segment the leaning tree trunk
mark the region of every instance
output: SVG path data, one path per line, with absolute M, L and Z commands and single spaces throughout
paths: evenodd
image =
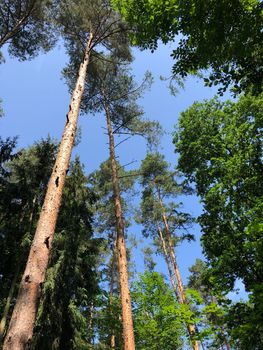
M 69 164 L 76 131 L 80 105 L 84 89 L 86 75 L 92 44 L 93 35 L 90 34 L 84 54 L 84 57 L 79 69 L 78 78 L 72 96 L 66 123 L 55 164 L 51 175 L 42 209 L 40 215 L 24 273 L 22 279 L 16 303 L 5 340 L 3 350 L 23 350 L 29 347 L 32 337 L 42 286 L 44 281 L 57 219 L 61 201 L 62 193 Z
M 158 226 L 158 230 L 159 236 L 161 240 L 162 244 L 162 248 L 164 252 L 165 259 L 168 269 L 172 286 L 176 295 L 179 301 L 179 294 L 177 290 L 176 285 L 173 274 L 172 269 L 171 263 L 169 257 L 168 251 L 167 250 L 166 243 L 164 239 L 163 234 L 161 230 L 159 223 Z
M 135 350 L 135 345 L 133 323 L 132 316 L 131 299 L 130 295 L 128 277 L 127 258 L 125 241 L 124 232 L 124 222 L 122 214 L 122 210 L 119 185 L 117 166 L 116 162 L 115 151 L 114 139 L 112 130 L 110 113 L 106 101 L 104 101 L 104 106 L 106 114 L 109 140 L 110 156 L 112 171 L 112 179 L 115 207 L 115 208 L 117 239 L 118 263 L 118 268 L 120 285 L 120 289 L 122 309 L 122 322 L 123 328 L 124 350 Z
M 157 189 L 158 196 L 160 205 L 162 210 L 162 218 L 165 226 L 166 236 L 167 239 L 170 256 L 174 271 L 177 283 L 179 298 L 179 302 L 182 304 L 186 304 L 187 302 L 183 285 L 179 269 L 173 247 L 171 235 L 169 226 L 168 221 L 166 217 L 162 200 L 160 195 L 160 191 Z M 195 326 L 192 324 L 187 324 L 187 328 L 190 338 L 191 340 L 195 334 Z M 193 341 L 193 349 L 195 350 L 199 350 L 199 346 L 197 341 Z

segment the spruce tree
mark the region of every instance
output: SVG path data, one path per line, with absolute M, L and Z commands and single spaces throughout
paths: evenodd
M 101 243 L 101 239 L 93 239 L 92 224 L 92 208 L 95 198 L 94 193 L 88 188 L 88 179 L 85 175 L 83 167 L 78 157 L 71 163 L 68 179 L 63 192 L 61 209 L 56 228 L 56 233 L 50 261 L 44 286 L 34 333 L 32 349 L 76 349 L 89 347 L 92 330 L 88 329 L 91 318 L 90 306 L 99 292 L 97 262 Z
M 42 205 L 45 189 L 51 172 L 56 150 L 56 145 L 49 138 L 36 143 L 27 149 L 19 150 L 15 154 L 10 156 L 10 145 L 6 143 L 2 150 L 2 158 L 4 161 L 2 165 L 1 198 L 0 204 L 1 210 L 1 222 L 0 226 L 1 232 L 0 248 L 2 253 L 1 256 L 1 274 L 2 278 L 1 299 L 4 303 L 1 307 L 1 321 L 0 333 L 1 339 L 4 334 L 6 324 L 10 316 L 10 309 L 13 303 L 14 296 L 18 286 L 18 282 L 27 257 L 37 216 Z M 7 152 L 9 155 L 7 160 Z

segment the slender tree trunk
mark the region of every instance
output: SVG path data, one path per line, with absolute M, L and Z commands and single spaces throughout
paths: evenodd
M 112 308 L 113 302 L 113 294 L 114 284 L 115 266 L 116 247 L 116 239 L 115 239 L 113 251 L 111 269 L 111 274 L 110 285 L 109 302 L 110 312 L 111 316 L 113 316 L 113 312 Z M 115 331 L 113 327 L 111 330 L 111 336 L 110 345 L 111 349 L 115 349 Z
M 230 344 L 229 343 L 226 337 L 224 337 L 224 340 L 226 347 L 227 350 L 231 350 Z
M 43 206 L 41 211 L 34 238 L 31 247 L 26 267 L 22 279 L 16 303 L 5 340 L 3 350 L 23 350 L 29 347 L 32 337 L 34 324 L 36 317 L 40 295 L 45 276 L 59 210 L 61 202 L 62 193 L 69 164 L 72 149 L 74 142 L 81 100 L 84 90 L 87 68 L 89 60 L 93 36 L 90 33 L 83 59 L 79 69 L 79 73 L 75 88 L 72 95 L 64 131 L 61 141 L 57 157 L 48 186 Z
M 19 271 L 19 267 L 18 265 L 14 276 L 13 278 L 6 302 L 4 309 L 3 315 L 1 319 L 0 326 L 0 344 L 1 344 L 4 337 L 5 329 L 10 308 L 13 297 L 16 284 L 18 279 Z
M 123 328 L 124 350 L 135 350 L 135 345 L 133 324 L 132 315 L 131 300 L 129 288 L 128 275 L 127 260 L 125 240 L 124 233 L 124 219 L 123 221 L 121 202 L 119 185 L 117 167 L 115 154 L 115 150 L 114 139 L 112 130 L 110 113 L 106 101 L 105 101 L 104 106 L 106 114 L 109 140 L 110 148 L 110 155 L 112 171 L 112 180 L 114 196 L 115 206 L 116 225 L 117 237 L 118 262 L 118 266 L 120 285 L 120 289 L 122 309 L 122 322 Z
M 169 257 L 169 255 L 167 251 L 166 243 L 163 236 L 159 223 L 158 226 L 158 231 L 160 239 L 161 239 L 163 251 L 164 251 L 165 260 L 168 268 L 169 273 L 172 286 L 175 292 L 176 296 L 178 299 L 179 301 L 179 296 L 177 290 L 176 285 L 173 274 L 172 269 L 171 263 Z
M 221 330 L 224 340 L 224 343 L 226 347 L 227 350 L 231 350 L 231 348 L 228 340 L 226 334 L 225 336 L 225 331 L 223 326 Z
M 91 331 L 92 333 L 93 319 L 94 305 L 93 300 L 90 305 L 90 316 L 87 329 L 88 330 L 88 334 L 90 334 L 89 339 L 90 344 L 92 342 L 92 338 L 91 333 L 92 335 Z
M 179 302 L 182 304 L 186 304 L 187 302 L 185 295 L 184 289 L 180 273 L 173 247 L 171 235 L 169 226 L 168 221 L 166 217 L 162 200 L 160 195 L 160 191 L 157 189 L 159 201 L 162 211 L 162 217 L 165 227 L 166 234 L 171 261 L 173 266 L 174 272 L 176 278 L 179 295 Z M 188 324 L 187 327 L 190 338 L 191 340 L 195 333 L 195 326 L 191 324 Z M 193 349 L 195 350 L 199 350 L 199 346 L 197 341 L 193 341 Z

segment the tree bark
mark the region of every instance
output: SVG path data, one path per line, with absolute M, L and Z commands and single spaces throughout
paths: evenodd
M 162 217 L 165 227 L 166 234 L 168 245 L 170 255 L 177 283 L 179 298 L 179 302 L 182 304 L 187 304 L 187 300 L 186 299 L 183 285 L 179 269 L 174 251 L 172 241 L 170 230 L 167 218 L 166 217 L 163 203 L 161 197 L 159 189 L 157 189 L 158 197 L 159 201 L 162 211 Z M 195 333 L 195 326 L 191 324 L 187 324 L 187 329 L 191 340 Z M 193 341 L 193 349 L 195 350 L 199 350 L 199 346 L 197 341 Z
M 23 350 L 29 347 L 32 337 L 34 324 L 36 317 L 40 295 L 45 276 L 59 210 L 61 202 L 62 193 L 69 164 L 75 136 L 81 100 L 83 94 L 87 69 L 91 50 L 93 35 L 90 33 L 86 48 L 84 53 L 84 57 L 79 69 L 79 73 L 75 88 L 73 92 L 67 116 L 67 119 L 56 160 L 49 183 L 37 226 L 34 239 L 32 243 L 28 259 L 21 283 L 16 303 L 5 340 L 3 350 Z
M 164 238 L 159 224 L 158 225 L 158 231 L 160 239 L 161 239 L 163 251 L 164 251 L 165 260 L 168 268 L 169 273 L 172 286 L 175 292 L 176 296 L 178 299 L 179 301 L 179 294 L 177 290 L 176 285 L 173 274 L 172 269 L 171 263 L 169 257 L 169 256 Z
M 111 272 L 110 287 L 109 299 L 109 303 L 110 313 L 112 317 L 113 315 L 112 305 L 113 303 L 113 296 L 114 282 L 115 268 L 115 264 L 116 246 L 116 239 L 115 239 L 113 251 L 111 268 Z M 111 349 L 115 349 L 115 332 L 113 327 L 111 330 L 110 347 Z
M 132 316 L 131 299 L 130 295 L 128 277 L 127 258 L 125 241 L 124 232 L 124 222 L 122 214 L 122 210 L 118 174 L 115 153 L 115 147 L 114 140 L 111 123 L 111 118 L 107 103 L 104 99 L 104 107 L 106 115 L 110 149 L 110 156 L 112 171 L 112 179 L 115 207 L 115 208 L 117 239 L 118 265 L 122 310 L 123 340 L 124 338 L 124 350 L 135 350 L 135 345 L 133 323 Z

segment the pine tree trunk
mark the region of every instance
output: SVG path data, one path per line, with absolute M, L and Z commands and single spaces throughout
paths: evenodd
M 110 113 L 107 104 L 105 100 L 104 106 L 106 114 L 107 120 L 107 124 L 110 148 L 110 156 L 112 171 L 112 180 L 114 196 L 115 206 L 116 225 L 117 237 L 118 265 L 119 276 L 120 284 L 120 289 L 122 309 L 122 322 L 123 328 L 124 350 L 135 350 L 135 345 L 133 325 L 132 315 L 131 300 L 129 288 L 128 275 L 127 258 L 125 241 L 124 232 L 124 221 L 122 215 L 122 211 L 120 193 L 118 177 L 117 166 L 116 162 L 115 151 L 114 139 L 112 130 Z
M 172 271 L 172 268 L 171 263 L 169 258 L 169 254 L 168 254 L 165 241 L 160 227 L 158 223 L 158 231 L 160 239 L 161 239 L 163 251 L 164 251 L 165 260 L 168 268 L 169 273 L 172 286 L 179 301 L 179 296 L 177 290 L 176 285 Z
M 162 217 L 165 227 L 166 234 L 168 245 L 170 255 L 177 283 L 179 298 L 179 302 L 182 304 L 186 304 L 187 302 L 181 277 L 173 247 L 171 235 L 169 225 L 164 210 L 163 202 L 162 202 L 159 190 L 157 189 L 159 201 L 162 211 Z M 195 326 L 191 324 L 188 324 L 187 327 L 190 338 L 192 338 L 195 334 Z M 193 349 L 195 350 L 199 350 L 199 346 L 197 341 L 193 341 Z
M 109 304 L 110 312 L 111 316 L 113 316 L 113 312 L 112 308 L 113 302 L 113 295 L 114 283 L 115 267 L 115 263 L 116 245 L 116 241 L 115 239 L 114 245 L 112 258 L 111 271 L 110 287 L 109 300 Z M 110 348 L 112 349 L 115 349 L 115 331 L 113 327 L 111 330 Z
M 43 206 L 42 208 L 26 266 L 22 279 L 16 303 L 5 340 L 3 350 L 23 350 L 29 347 L 32 337 L 39 301 L 47 267 L 57 219 L 61 201 L 62 193 L 69 164 L 72 149 L 74 142 L 81 100 L 83 94 L 85 83 L 86 73 L 89 60 L 92 42 L 92 34 L 90 34 L 85 51 L 83 61 L 80 66 L 79 73 L 75 88 L 72 95 L 64 131 L 61 141 L 57 157 L 48 186 Z

